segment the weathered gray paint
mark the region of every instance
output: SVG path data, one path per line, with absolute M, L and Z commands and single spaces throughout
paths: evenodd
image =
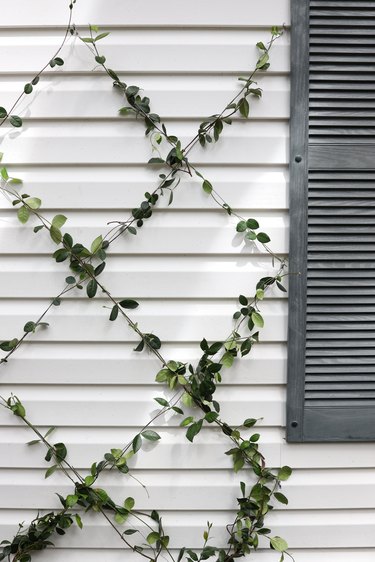
M 290 143 L 290 218 L 292 226 L 289 250 L 290 258 L 289 267 L 291 274 L 289 278 L 290 295 L 289 302 L 288 355 L 289 367 L 288 371 L 287 422 L 287 436 L 289 441 L 298 441 L 302 440 L 303 415 L 304 373 L 305 368 L 304 355 L 301 351 L 305 349 L 306 266 L 307 232 L 307 182 L 308 170 L 307 166 L 308 154 L 308 37 L 307 29 L 309 6 L 305 0 L 293 0 L 291 16 L 291 82 L 293 86 L 291 92 L 291 118 L 290 125 L 292 133 Z
M 291 114 L 291 195 L 290 282 L 287 437 L 289 441 L 320 441 L 375 440 L 375 274 L 374 267 L 375 231 L 375 78 L 371 71 L 375 57 L 375 43 L 370 21 L 375 22 L 375 1 L 352 2 L 313 0 L 292 0 L 292 91 Z M 347 40 L 352 37 L 356 40 L 351 47 Z

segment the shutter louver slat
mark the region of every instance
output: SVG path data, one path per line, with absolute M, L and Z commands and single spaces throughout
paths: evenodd
M 308 31 L 308 38 L 303 37 L 303 28 L 299 22 L 296 27 L 297 48 L 305 48 L 305 65 L 292 62 L 291 191 L 291 269 L 295 260 L 302 279 L 291 279 L 288 400 L 294 401 L 288 408 L 288 441 L 322 441 L 375 440 L 375 34 L 375 0 L 293 0 L 297 7 L 296 20 L 303 14 Z M 307 160 L 303 172 L 297 170 L 294 158 L 299 153 Z M 301 214 L 301 188 L 305 184 L 305 205 Z M 298 84 L 297 75 L 305 72 L 307 66 L 306 80 Z M 294 241 L 293 236 L 300 236 L 301 226 L 305 229 L 302 241 Z M 294 105 L 301 110 L 297 117 L 293 117 Z M 293 287 L 301 302 L 294 302 Z M 302 121 L 307 129 L 298 132 Z M 298 223 L 298 234 L 294 229 Z M 294 247 L 298 255 L 294 258 Z

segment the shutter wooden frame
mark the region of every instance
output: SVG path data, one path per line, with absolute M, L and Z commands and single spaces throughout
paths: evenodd
M 375 129 L 371 129 L 375 120 L 375 78 L 369 75 L 374 71 L 375 45 L 362 30 L 369 26 L 375 33 L 375 0 L 292 0 L 291 40 L 290 204 L 289 318 L 288 341 L 287 439 L 291 442 L 322 441 L 362 441 L 375 440 L 375 350 L 375 315 L 366 315 L 375 299 L 375 266 L 371 261 L 370 255 L 375 214 L 371 211 L 375 204 Z M 317 276 L 332 275 L 353 290 L 351 314 L 341 314 L 348 298 L 339 295 L 330 309 L 329 297 L 307 299 L 308 288 L 314 273 L 313 268 L 323 267 Z M 329 188 L 332 178 L 338 178 L 336 187 L 337 197 L 320 192 L 330 198 L 327 204 L 318 199 L 318 207 L 309 210 L 309 173 L 312 183 L 318 178 L 317 184 Z M 325 109 L 323 93 L 318 93 L 323 99 L 310 102 L 310 73 L 314 82 L 314 67 L 322 88 L 332 89 Z M 309 345 L 317 346 L 316 354 L 327 353 L 327 357 L 320 358 L 322 367 L 306 377 Z M 354 93 L 341 92 L 346 75 L 356 84 L 356 65 L 363 55 L 365 64 L 358 66 L 358 81 L 367 84 L 368 92 L 360 85 L 354 87 Z M 353 322 L 364 322 L 353 327 L 349 346 L 360 346 L 355 358 L 349 357 L 345 347 L 345 329 L 349 334 Z M 328 341 L 323 340 L 325 317 L 313 311 L 324 309 L 322 302 L 327 303 L 327 322 L 332 322 Z M 356 208 L 359 195 L 354 191 L 356 186 L 368 199 L 369 207 Z M 345 228 L 345 214 L 352 215 L 353 224 L 364 209 L 360 225 Z M 324 51 L 325 39 L 330 33 L 330 20 L 334 29 L 327 42 L 337 45 Z M 348 30 L 344 41 L 336 38 L 346 26 Z M 329 231 L 335 243 L 326 243 L 325 236 Z M 357 280 L 364 274 L 369 288 L 361 289 L 365 281 Z M 335 91 L 347 101 L 336 103 Z M 328 252 L 332 246 L 332 263 L 328 266 Z M 310 57 L 310 32 L 311 28 L 313 49 Z M 353 270 L 346 269 L 345 254 Z M 315 211 L 317 227 L 311 228 Z M 323 225 L 322 236 L 318 231 L 320 220 Z M 320 50 L 318 33 L 324 39 Z M 319 369 L 328 371 L 319 378 Z M 337 211 L 339 219 L 329 217 Z M 336 89 L 334 79 L 341 83 Z M 311 257 L 317 261 L 311 267 Z M 356 51 L 352 58 L 353 44 Z M 349 280 L 344 277 L 349 271 Z

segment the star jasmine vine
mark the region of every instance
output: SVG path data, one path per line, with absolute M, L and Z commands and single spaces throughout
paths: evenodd
M 19 396 L 1 397 L 2 406 L 29 428 L 35 435 L 29 446 L 45 447 L 46 479 L 60 470 L 72 484 L 71 493 L 64 497 L 58 494 L 62 509 L 38 515 L 27 525 L 21 524 L 13 539 L 1 541 L 0 560 L 30 562 L 37 552 L 50 547 L 55 536 L 64 535 L 74 524 L 81 528 L 84 524 L 84 513 L 91 511 L 104 518 L 125 546 L 148 560 L 155 562 L 161 555 L 172 562 L 199 562 L 210 559 L 214 562 L 233 562 L 235 558 L 247 555 L 266 543 L 279 554 L 280 562 L 289 555 L 287 541 L 273 534 L 264 521 L 276 503 L 287 504 L 288 500 L 281 490 L 282 483 L 290 477 L 291 469 L 286 466 L 276 469 L 268 467 L 259 446 L 260 434 L 252 431 L 258 420 L 249 417 L 238 426 L 233 426 L 221 417 L 216 390 L 234 363 L 250 353 L 264 325 L 261 304 L 271 287 L 285 292 L 286 260 L 273 253 L 268 244 L 271 238 L 263 231 L 255 218 L 241 216 L 224 200 L 211 183 L 189 160 L 188 156 L 195 146 L 218 142 L 225 126 L 231 124 L 233 116 L 249 117 L 251 99 L 262 95 L 254 80 L 255 74 L 269 68 L 269 51 L 281 32 L 277 27 L 272 29 L 269 44 L 258 43 L 259 57 L 255 67 L 248 77 L 241 77 L 242 87 L 222 110 L 201 123 L 193 138 L 184 147 L 178 137 L 169 133 L 160 116 L 152 112 L 150 98 L 141 95 L 139 87 L 126 85 L 114 70 L 108 68 L 105 56 L 99 51 L 98 43 L 109 34 L 90 25 L 88 37 L 81 37 L 72 21 L 73 1 L 69 6 L 69 21 L 62 43 L 47 65 L 28 83 L 9 111 L 0 107 L 0 126 L 7 121 L 14 127 L 22 127 L 22 118 L 12 113 L 23 96 L 31 93 L 46 68 L 65 64 L 59 55 L 69 35 L 76 35 L 87 45 L 96 62 L 109 77 L 128 104 L 119 110 L 120 115 L 133 115 L 144 122 L 146 136 L 150 137 L 152 148 L 159 155 L 150 159 L 148 164 L 157 170 L 159 180 L 129 217 L 110 224 L 107 233 L 98 235 L 89 246 L 75 240 L 65 227 L 68 218 L 60 213 L 51 218 L 44 215 L 40 197 L 22 192 L 22 180 L 10 175 L 6 166 L 1 167 L 1 192 L 16 209 L 18 220 L 24 225 L 32 218 L 37 221 L 32 231 L 46 233 L 56 247 L 52 257 L 58 263 L 68 262 L 70 271 L 61 290 L 38 317 L 25 323 L 22 335 L 0 342 L 0 348 L 5 354 L 0 362 L 4 368 L 14 353 L 18 352 L 26 339 L 40 329 L 48 329 L 46 318 L 51 308 L 60 305 L 64 297 L 73 290 L 84 291 L 89 299 L 94 299 L 99 293 L 107 299 L 109 311 L 108 322 L 122 321 L 138 335 L 139 341 L 134 351 L 140 353 L 146 350 L 156 356 L 161 366 L 154 379 L 173 393 L 169 399 L 159 396 L 154 399 L 161 408 L 150 421 L 120 448 L 113 448 L 101 459 L 87 463 L 91 467 L 88 474 L 82 474 L 70 463 L 67 444 L 52 442 L 53 426 L 43 435 L 27 416 L 27 408 Z M 184 173 L 198 177 L 204 191 L 224 212 L 237 220 L 235 230 L 249 240 L 262 246 L 277 265 L 276 274 L 259 279 L 253 295 L 240 294 L 227 339 L 209 343 L 204 337 L 200 344 L 201 357 L 196 364 L 164 357 L 161 340 L 155 332 L 145 332 L 132 314 L 141 304 L 129 294 L 118 300 L 111 293 L 108 280 L 104 286 L 100 278 L 110 257 L 109 249 L 121 235 L 137 235 L 146 220 L 151 220 L 153 209 L 161 196 L 168 195 L 168 204 L 172 205 L 175 191 L 180 184 Z M 127 497 L 119 503 L 110 497 L 106 490 L 98 486 L 103 471 L 114 470 L 122 477 L 133 478 L 130 460 L 142 451 L 143 443 L 148 441 L 157 444 L 162 437 L 151 427 L 155 421 L 168 412 L 181 416 L 180 428 L 192 444 L 205 424 L 216 426 L 230 443 L 230 448 L 225 454 L 231 457 L 235 473 L 243 471 L 234 519 L 226 526 L 228 537 L 226 547 L 212 545 L 211 531 L 214 523 L 208 523 L 203 533 L 202 548 L 199 552 L 183 545 L 175 557 L 169 546 L 170 540 L 157 509 L 144 512 L 137 509 L 133 498 Z M 163 145 L 168 145 L 168 153 L 162 157 Z

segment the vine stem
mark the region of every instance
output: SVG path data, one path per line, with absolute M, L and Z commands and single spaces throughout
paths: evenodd
M 253 77 L 261 70 L 257 65 L 247 79 L 244 85 L 239 91 L 226 105 L 221 111 L 204 129 L 205 134 L 210 132 L 223 117 L 228 118 L 237 113 L 238 109 L 231 110 L 228 115 L 224 115 L 228 108 L 238 100 L 253 82 Z M 138 103 L 134 102 L 131 107 L 137 112 L 141 114 L 145 120 L 150 121 L 162 137 L 164 137 L 170 145 L 175 146 L 180 140 L 172 141 L 166 130 L 165 125 L 161 128 L 156 120 L 151 117 Z M 231 209 L 230 214 L 237 217 L 241 220 L 245 220 L 242 216 L 235 212 L 231 208 L 213 187 L 210 195 L 214 202 L 227 212 Z M 118 232 L 112 237 L 111 242 L 115 240 L 137 220 L 134 218 L 130 218 L 125 221 L 119 223 Z M 190 168 L 194 170 L 197 175 L 202 176 L 193 165 L 186 159 L 183 163 L 187 169 L 181 168 L 178 169 L 171 166 L 171 171 L 163 181 L 169 177 L 175 171 L 191 173 Z M 187 144 L 181 151 L 186 156 L 190 153 L 199 140 L 200 136 L 198 132 Z M 92 47 L 87 42 L 83 42 L 94 56 L 100 57 L 100 55 L 90 27 L 90 36 L 92 43 Z M 282 31 L 277 34 L 273 34 L 267 45 L 265 52 L 268 54 L 272 47 L 274 42 L 282 35 Z M 110 70 L 106 65 L 104 61 L 100 63 L 108 77 L 113 78 Z M 121 89 L 126 96 L 127 89 L 125 84 L 118 80 L 115 84 Z M 275 259 L 279 259 L 277 255 L 273 253 L 265 243 L 261 243 L 265 250 Z M 160 188 L 160 186 L 154 190 L 153 194 L 157 193 Z M 79 38 L 83 40 L 79 34 L 77 33 Z
M 39 438 L 41 440 L 48 450 L 53 450 L 55 457 L 57 463 L 64 474 L 74 485 L 76 488 L 76 483 L 68 471 L 67 468 L 74 474 L 81 484 L 85 485 L 85 479 L 71 463 L 65 459 L 59 459 L 58 453 L 55 448 L 41 433 L 34 424 L 31 423 L 24 415 L 16 414 Z M 126 545 L 133 550 L 135 550 L 134 546 L 126 540 L 124 536 L 114 524 L 100 504 L 96 506 L 100 512 Z M 172 406 L 161 409 L 147 424 L 145 424 L 139 433 L 141 433 L 145 430 L 159 417 L 172 408 Z M 147 526 L 147 528 L 153 531 L 152 527 L 148 523 L 143 520 L 141 516 L 150 517 L 149 515 L 142 512 L 132 511 L 129 513 L 138 520 Z M 7 400 L 0 395 L 0 399 L 4 402 L 3 406 L 8 409 L 11 410 Z M 139 554 L 151 561 L 153 558 L 137 550 Z M 94 487 L 88 486 L 97 496 L 98 500 L 101 499 Z M 131 443 L 131 440 L 119 457 L 120 458 L 124 455 Z M 65 513 L 69 510 L 65 508 L 58 513 Z M 103 464 L 103 470 L 109 463 L 107 462 Z M 111 507 L 109 503 L 109 507 L 116 513 L 116 509 Z M 18 401 L 20 400 L 16 397 L 15 397 Z M 93 481 L 96 482 L 97 478 Z
M 38 73 L 35 75 L 34 79 L 39 78 L 46 69 L 50 64 L 50 61 L 57 57 L 57 56 L 61 51 L 67 40 L 71 27 L 73 11 L 74 5 L 77 0 L 69 0 L 69 16 L 68 23 L 66 29 L 65 34 L 61 43 L 57 50 L 54 54 Z M 0 128 L 12 113 L 20 101 L 26 94 L 23 90 L 13 104 L 11 108 L 7 113 L 7 114 L 4 118 L 0 120 Z
M 104 236 L 103 240 L 108 240 L 110 245 L 127 230 L 137 219 L 133 217 L 129 217 L 126 222 L 119 222 L 119 226 L 112 229 Z M 211 130 L 214 126 L 217 120 L 223 116 L 227 108 L 240 97 L 252 81 L 253 76 L 259 71 L 256 67 L 247 80 L 246 84 L 240 90 L 225 107 L 221 112 L 209 125 L 207 131 Z M 230 207 L 216 190 L 213 188 L 210 194 L 212 198 L 221 208 L 227 212 Z M 152 196 L 162 189 L 166 180 L 179 171 L 186 171 L 172 168 L 169 173 L 152 192 Z M 200 135 L 196 135 L 182 151 L 188 154 L 198 141 Z M 266 252 L 270 254 L 272 258 L 281 262 L 283 261 L 278 255 L 271 251 L 267 244 L 261 243 Z M 4 362 L 22 343 L 26 338 L 28 334 L 24 334 L 16 347 L 12 349 L 6 357 L 0 360 L 0 364 Z M 93 42 L 93 49 L 86 43 L 85 43 L 91 52 L 100 56 L 95 42 Z M 274 35 L 268 43 L 267 54 L 274 42 L 280 35 Z M 142 114 L 145 119 L 150 119 L 149 115 L 142 108 L 137 105 L 137 110 Z M 69 23 L 61 48 L 65 41 L 70 28 L 72 12 L 71 8 Z M 192 168 L 197 175 L 201 175 L 193 165 L 186 161 L 185 165 Z M 158 128 L 158 131 L 170 142 L 169 137 L 162 129 Z M 240 220 L 246 220 L 240 215 L 232 210 L 230 212 Z M 123 316 L 131 326 L 131 321 L 124 312 L 120 309 Z M 102 65 L 108 76 L 111 76 L 109 70 L 103 62 Z M 39 218 L 44 226 L 47 227 L 48 220 Z M 65 289 L 67 293 L 78 285 L 77 284 Z M 8 192 L 17 198 L 18 194 L 15 192 Z M 50 305 L 43 315 L 43 318 L 51 307 Z M 105 294 L 114 302 L 109 293 Z M 62 292 L 55 299 L 66 293 Z M 90 27 L 90 35 L 93 40 L 91 28 Z M 138 335 L 142 336 L 139 330 Z M 161 356 L 158 358 L 163 361 Z M 34 210 L 29 208 L 35 214 Z M 81 265 L 84 265 L 81 259 Z M 123 83 L 119 82 L 120 86 Z
M 166 361 L 158 350 L 152 347 L 145 336 L 148 335 L 142 333 L 139 329 L 136 323 L 134 323 L 131 319 L 122 309 L 119 304 L 117 300 L 113 298 L 110 292 L 99 282 L 97 280 L 96 276 L 90 272 L 91 271 L 86 270 L 87 276 L 96 281 L 96 282 L 101 289 L 103 293 L 107 296 L 112 303 L 118 307 L 123 317 L 131 328 L 138 334 L 145 343 L 148 348 L 155 354 L 157 358 L 161 361 L 162 365 L 167 366 Z M 46 228 L 50 230 L 51 223 L 41 215 L 34 210 L 29 208 L 41 221 Z M 224 209 L 225 209 L 225 202 L 218 193 L 214 191 L 216 198 L 214 196 L 213 198 L 216 203 Z M 100 510 L 111 525 L 115 528 L 117 532 L 122 538 L 126 544 L 132 548 L 130 544 L 126 541 L 122 535 L 110 520 L 108 516 L 104 512 L 102 508 L 98 509 Z M 199 134 L 191 142 L 185 149 L 187 154 L 194 146 L 198 142 Z M 76 476 L 81 478 L 78 472 L 76 474 L 74 471 L 77 470 L 68 463 L 68 468 L 73 471 L 73 472 Z M 217 117 L 215 121 L 211 123 L 209 127 L 205 129 L 206 132 L 211 130 L 215 123 L 218 118 Z M 85 267 L 85 262 L 79 259 L 78 260 L 82 267 Z M 48 442 L 42 437 L 42 440 L 46 446 L 50 446 Z M 226 423 L 219 421 L 218 425 L 221 425 L 222 429 Z M 187 172 L 191 174 L 188 162 L 185 163 L 188 169 Z M 33 428 L 32 424 L 25 421 L 30 428 Z M 205 411 L 197 401 L 195 405 L 200 406 L 203 411 Z M 141 554 L 147 558 L 151 560 L 151 558 L 143 554 L 137 550 Z M 172 169 L 170 173 L 171 175 L 176 169 Z M 124 230 L 123 227 L 123 223 L 119 229 L 123 228 L 121 235 Z M 188 392 L 185 386 L 182 385 L 184 389 Z M 240 93 L 233 99 L 237 99 Z M 66 37 L 70 27 L 70 24 L 69 26 L 66 35 Z M 225 110 L 219 115 L 222 116 Z M 181 169 L 176 171 L 186 171 Z M 64 473 L 70 477 L 69 473 Z M 23 202 L 25 206 L 28 203 Z M 157 189 L 157 190 L 161 188 L 160 185 Z M 40 432 L 36 434 L 40 436 Z M 158 553 L 156 557 L 157 558 L 160 553 Z M 244 91 L 245 87 L 241 90 Z M 49 307 L 46 312 L 48 313 Z M 241 217 L 235 214 L 235 216 Z M 231 335 L 234 333 L 232 331 Z M 133 547 L 134 551 L 136 549 Z M 236 443 L 238 442 L 234 440 Z M 248 79 L 251 80 L 251 78 Z
M 63 296 L 77 286 L 77 284 L 72 286 L 68 285 L 53 299 L 49 305 L 44 311 L 38 318 L 35 322 L 36 326 L 42 321 L 49 311 L 54 306 L 54 301 L 55 301 Z M 6 355 L 0 359 L 0 364 L 5 363 L 14 352 L 21 346 L 23 342 L 29 334 L 29 332 L 25 332 L 15 347 L 10 351 Z
M 167 366 L 167 361 L 159 351 L 154 348 L 152 344 L 146 336 L 138 327 L 138 326 L 122 308 L 119 301 L 113 297 L 109 290 L 98 280 L 94 273 L 86 269 L 86 274 L 90 279 L 95 281 L 100 289 L 107 297 L 111 301 L 113 305 L 118 307 L 119 312 L 126 321 L 130 328 L 138 335 L 148 348 L 159 360 L 163 366 Z M 23 203 L 40 221 L 42 225 L 50 231 L 51 226 L 50 221 L 44 217 L 36 210 L 27 205 L 27 201 L 23 201 Z M 85 268 L 85 262 L 78 256 L 74 255 L 81 267 Z M 67 252 L 72 253 L 70 247 L 63 242 L 63 245 Z

